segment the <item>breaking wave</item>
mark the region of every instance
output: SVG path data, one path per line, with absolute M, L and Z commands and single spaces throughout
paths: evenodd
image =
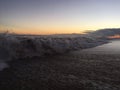
M 38 57 L 47 56 L 45 55 L 59 54 L 68 52 L 80 49 L 83 49 L 93 47 L 104 43 L 107 42 L 101 39 L 99 39 L 88 37 L 60 37 L 40 36 L 35 36 L 21 35 L 11 34 L 1 33 L 0 36 L 0 58 L 1 62 L 0 65 L 1 71 L 4 67 L 8 67 L 6 63 L 5 62 L 10 60 L 22 58 L 27 58 Z

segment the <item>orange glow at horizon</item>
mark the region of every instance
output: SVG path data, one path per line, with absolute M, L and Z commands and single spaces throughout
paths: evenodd
M 28 34 L 43 35 L 58 34 L 75 34 L 73 33 L 78 34 L 82 34 L 86 32 L 87 31 L 95 31 L 101 29 L 107 28 L 111 28 L 116 27 L 115 25 L 111 26 L 113 25 L 109 26 L 111 25 L 102 25 L 100 26 L 96 24 L 97 25 L 88 25 L 82 24 L 83 25 L 74 24 L 69 24 L 71 25 L 66 24 L 62 25 L 64 26 L 56 24 L 54 26 L 53 24 L 49 25 L 47 24 L 46 26 L 45 24 L 43 25 L 39 24 L 35 25 L 31 23 L 30 26 L 24 26 L 25 24 L 20 26 L 14 27 L 5 27 L 1 25 L 0 26 L 0 32 L 7 31 L 7 29 L 10 33 L 23 34 Z M 120 36 L 116 35 L 118 36 L 112 36 L 109 38 L 114 38 L 114 37 L 118 38 Z M 99 28 L 100 27 L 102 28 Z
M 55 34 L 69 34 L 76 33 L 81 34 L 85 32 L 81 30 L 71 29 L 72 30 L 68 29 L 63 29 L 57 30 L 59 29 L 55 30 L 54 29 L 50 30 L 41 30 L 31 29 L 33 30 L 29 29 L 27 30 L 17 30 L 13 31 L 15 30 L 11 31 L 14 33 L 21 34 L 35 34 L 35 35 L 39 34 L 43 35 L 46 34 L 44 35 Z
M 80 34 L 85 32 L 87 30 L 94 30 L 92 29 L 88 29 L 83 27 L 71 26 L 58 26 L 54 25 L 56 26 L 45 26 L 47 27 L 43 26 L 45 27 L 42 26 L 38 27 L 40 26 L 36 26 L 32 27 L 34 26 L 28 27 L 15 27 L 11 29 L 8 29 L 4 27 L 0 27 L 0 31 L 7 31 L 7 30 L 12 33 L 21 34 L 32 34 L 41 35 L 39 34 L 43 35 L 46 34 L 44 35 L 55 34 L 71 34 L 76 33 Z

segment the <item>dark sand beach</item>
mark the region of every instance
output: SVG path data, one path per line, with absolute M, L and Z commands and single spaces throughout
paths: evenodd
M 94 48 L 88 49 L 81 51 L 77 51 L 61 55 L 49 56 L 46 59 L 45 57 L 41 58 L 36 57 L 29 59 L 28 58 L 19 60 L 14 60 L 10 62 L 9 61 L 10 67 L 11 68 L 7 68 L 0 72 L 0 90 L 120 90 L 120 53 L 117 51 L 117 53 L 113 53 L 114 52 L 119 49 L 114 50 L 116 49 L 109 48 L 113 51 L 112 52 L 112 54 L 109 49 L 107 49 L 103 48 L 110 45 L 113 43 L 109 43 Z M 114 41 L 113 42 L 115 48 L 115 43 L 119 43 Z

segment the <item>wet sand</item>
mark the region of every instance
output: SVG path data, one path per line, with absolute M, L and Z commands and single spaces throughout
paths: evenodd
M 81 51 L 77 51 L 62 55 L 56 56 L 58 55 L 52 56 L 50 56 L 46 58 L 37 58 L 37 57 L 30 59 L 19 60 L 10 62 L 10 68 L 3 70 L 5 71 L 0 72 L 0 90 L 29 90 L 27 89 L 32 90 L 120 90 L 120 57 L 119 53 L 115 54 L 107 53 L 107 54 L 102 52 L 95 54 L 97 53 L 93 53 L 91 54 L 93 49 L 97 50 L 99 48 L 97 47 L 94 48 L 93 47 L 91 52 L 90 49 L 88 49 Z M 100 48 L 104 46 L 100 46 L 99 46 Z M 109 42 L 108 46 L 110 44 Z M 106 45 L 108 44 L 103 45 L 105 46 Z

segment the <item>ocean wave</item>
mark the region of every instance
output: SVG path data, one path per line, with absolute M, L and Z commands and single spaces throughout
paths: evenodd
M 0 36 L 0 59 L 6 60 L 10 60 L 22 58 L 29 58 L 37 56 L 38 57 L 49 55 L 56 54 L 66 53 L 72 51 L 80 49 L 83 49 L 93 47 L 101 44 L 104 43 L 104 40 L 92 38 L 90 37 L 61 37 L 63 38 L 59 37 L 49 37 L 45 36 L 47 37 L 41 36 L 32 36 L 11 34 L 7 34 L 1 33 Z

